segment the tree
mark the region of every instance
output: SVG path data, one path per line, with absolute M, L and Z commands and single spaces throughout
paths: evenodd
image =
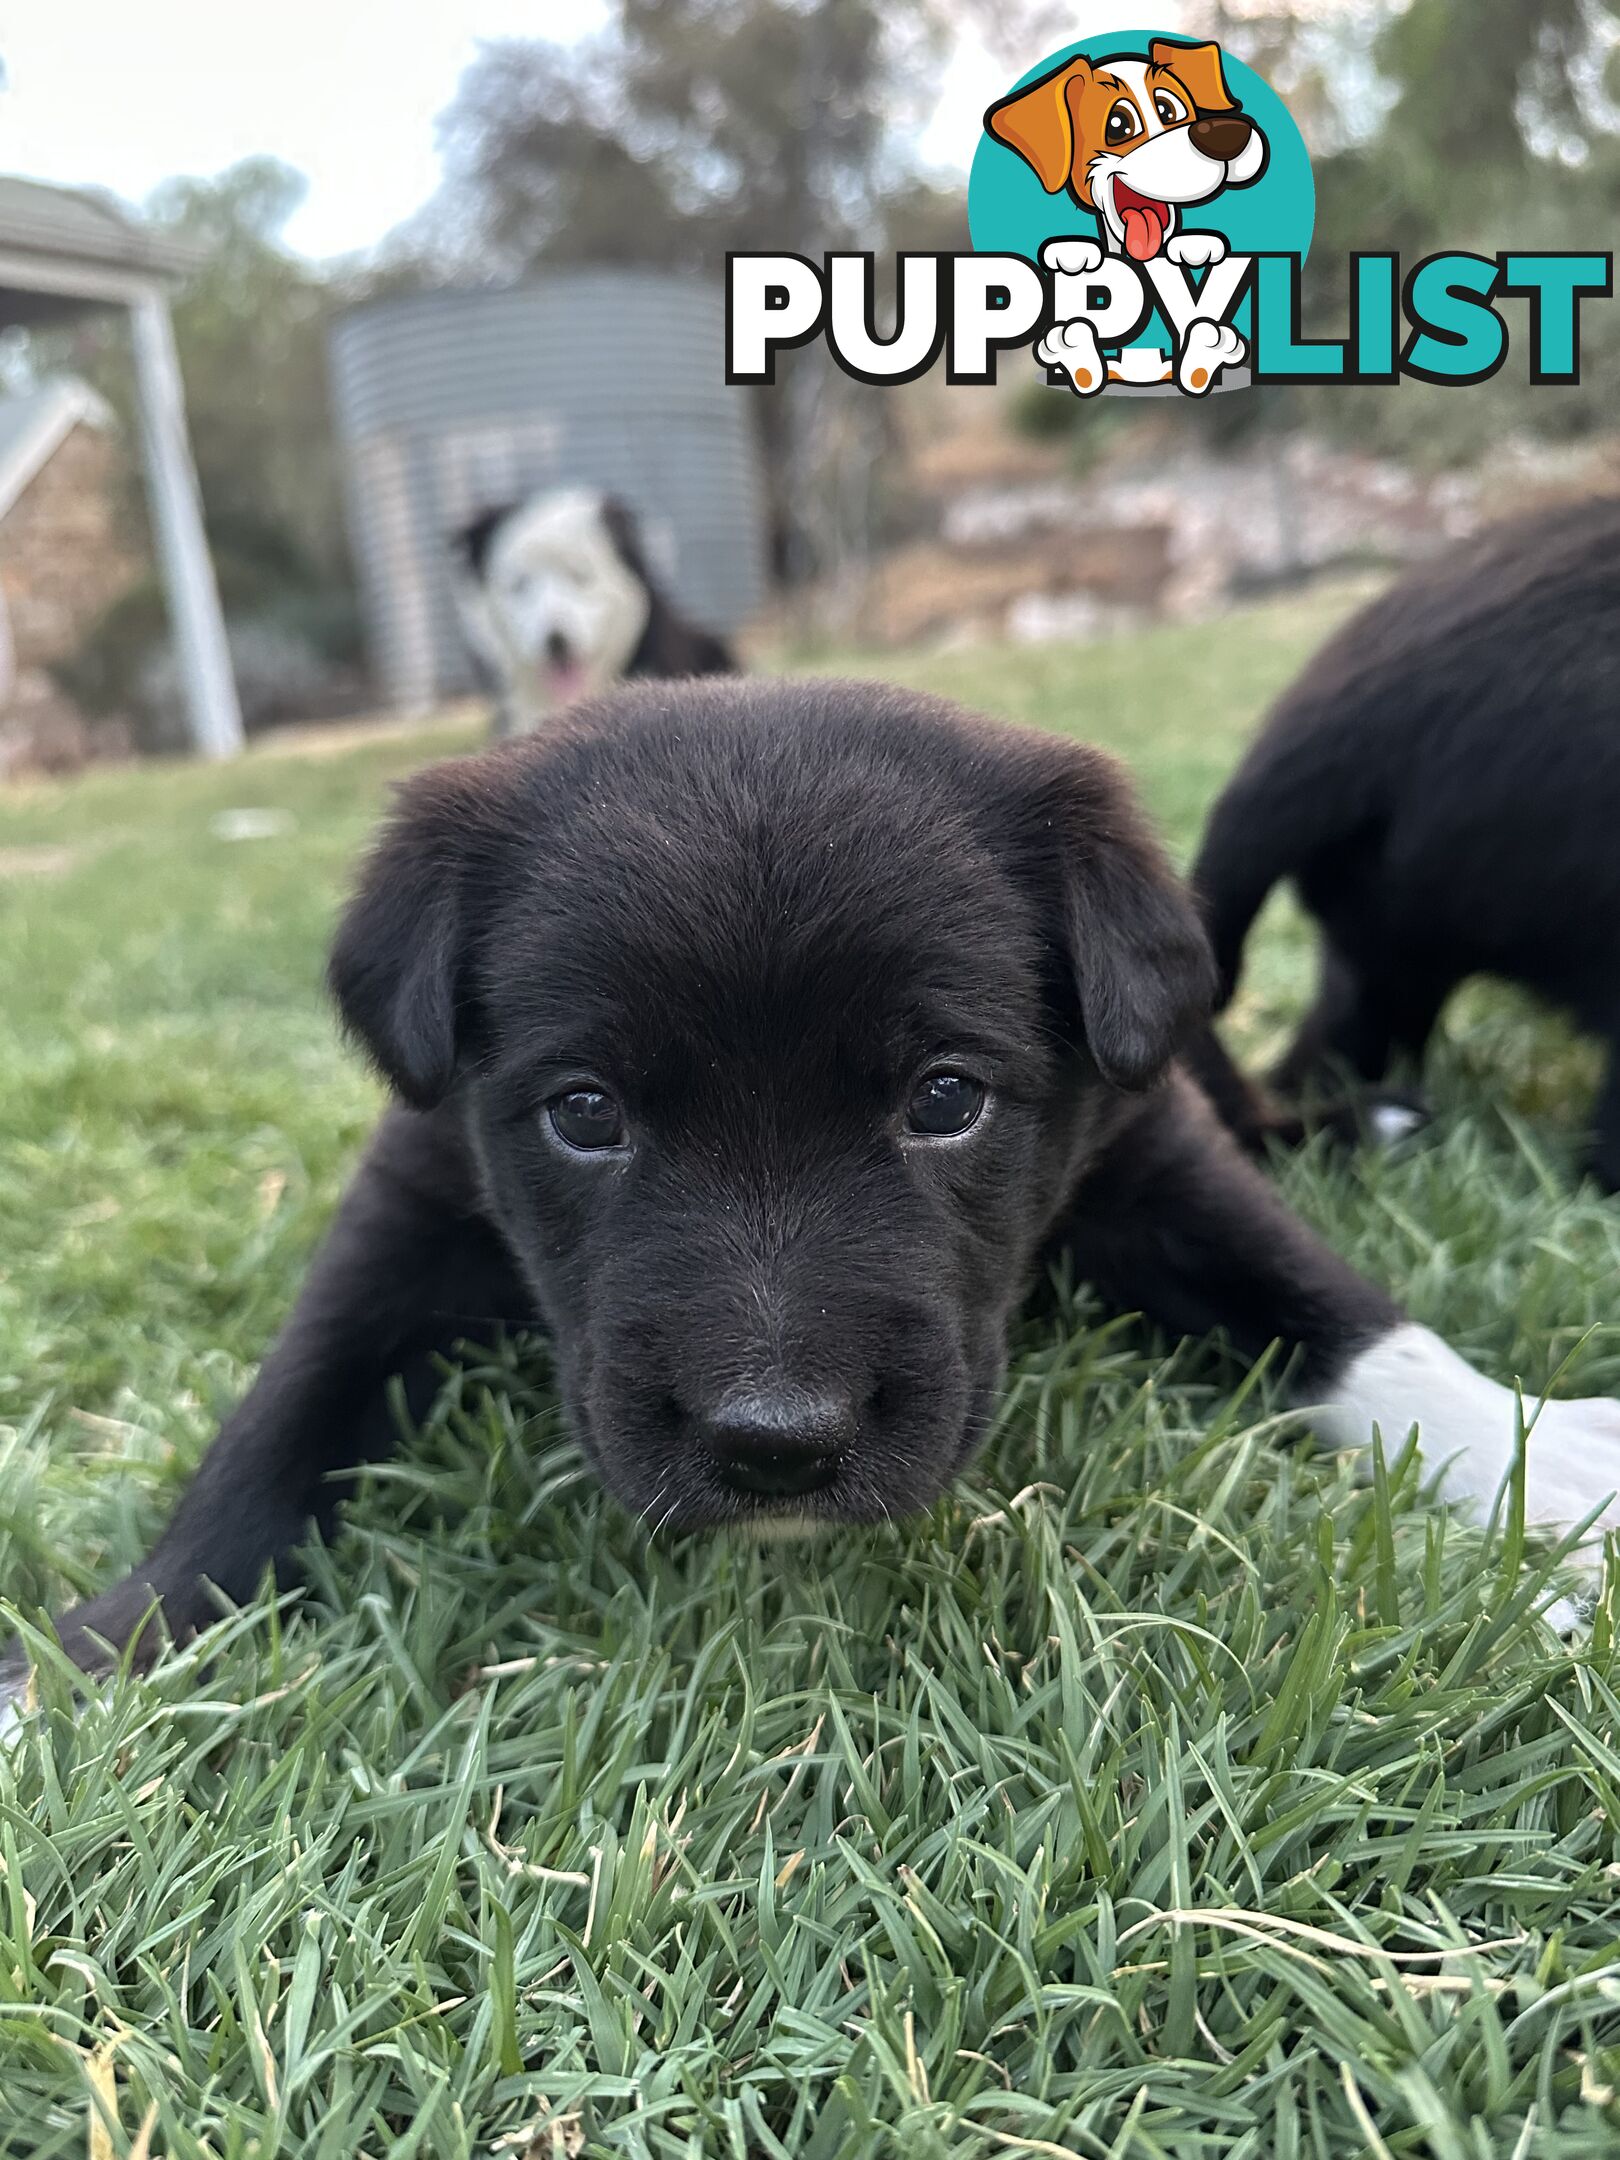
M 1598 244 L 1612 222 L 1620 170 L 1620 68 L 1611 45 L 1614 21 L 1588 0 L 1336 0 L 1329 6 L 1230 0 L 1219 27 L 1233 50 L 1278 84 L 1313 145 L 1319 219 L 1306 279 L 1307 327 L 1312 334 L 1343 335 L 1347 314 L 1346 259 L 1352 251 L 1396 251 L 1408 263 L 1439 249 L 1563 248 Z M 1547 439 L 1579 437 L 1613 425 L 1611 374 L 1620 352 L 1620 326 L 1609 309 L 1590 308 L 1584 320 L 1588 365 L 1583 386 L 1527 396 L 1519 361 L 1465 395 L 1417 383 L 1317 394 L 1276 387 L 1249 392 L 1182 419 L 1204 441 L 1280 437 L 1303 425 L 1428 465 L 1478 460 L 1481 442 L 1513 433 Z
M 1550 130 L 1572 142 L 1585 139 L 1584 107 L 1576 76 L 1593 40 L 1591 14 L 1581 0 L 1413 0 L 1388 23 L 1379 41 L 1377 58 L 1398 91 L 1385 127 L 1389 138 L 1421 145 L 1435 181 L 1453 193 L 1460 178 L 1509 166 L 1521 170 L 1535 159 L 1529 132 Z
M 1619 114 L 1594 90 L 1608 29 L 1584 0 L 1412 0 L 1386 13 L 1370 50 L 1386 89 L 1381 121 L 1317 165 L 1321 217 L 1309 296 L 1320 327 L 1342 326 L 1346 305 L 1343 264 L 1350 249 L 1397 249 L 1408 262 L 1439 249 L 1561 248 L 1597 243 L 1612 222 Z M 1433 464 L 1477 458 L 1480 441 L 1513 432 L 1545 438 L 1578 437 L 1612 425 L 1612 405 L 1604 390 L 1618 342 L 1607 310 L 1589 309 L 1585 320 L 1589 363 L 1583 387 L 1526 397 L 1520 363 L 1460 399 L 1451 391 L 1407 382 L 1397 391 L 1355 390 L 1322 402 L 1321 423 L 1352 438 Z
M 436 226 L 464 234 L 473 266 L 484 276 L 525 275 L 545 265 L 590 262 L 684 268 L 719 276 L 728 251 L 941 245 L 966 238 L 962 203 L 922 184 L 907 146 L 923 116 L 951 17 L 943 4 L 897 10 L 877 0 L 623 0 L 605 33 L 574 48 L 511 40 L 488 47 L 467 73 L 440 127 L 448 176 Z M 793 578 L 826 561 L 851 523 L 872 515 L 871 474 L 893 427 L 884 399 L 839 375 L 822 352 L 806 349 L 784 367 L 781 387 L 756 396 L 777 571 Z
M 162 184 L 145 206 L 151 224 L 200 248 L 202 261 L 173 304 L 175 334 L 185 378 L 190 426 L 210 532 L 223 550 L 257 553 L 289 580 L 349 582 L 337 456 L 329 413 L 326 340 L 337 296 L 320 273 L 283 250 L 278 236 L 306 193 L 304 177 L 275 159 L 255 156 L 210 179 L 178 178 Z
M 329 406 L 326 349 L 328 323 L 344 292 L 280 246 L 279 234 L 304 194 L 303 176 L 271 158 L 250 158 L 211 179 L 175 178 L 157 189 L 145 207 L 148 223 L 196 248 L 198 263 L 171 303 L 208 536 L 227 618 L 245 712 L 271 718 L 308 697 L 313 682 L 327 694 L 359 658 L 358 610 L 344 532 L 338 459 Z M 160 657 L 169 633 L 168 613 L 159 579 L 152 573 L 114 603 L 59 672 L 66 688 L 88 710 L 134 711 L 148 741 L 161 746 L 173 717 L 168 690 L 140 686 L 167 680 Z M 106 316 L 71 333 L 39 339 L 35 367 L 68 364 L 94 381 L 136 434 L 133 372 L 125 322 Z M 144 530 L 145 510 L 131 471 L 130 522 Z
M 542 262 L 603 261 L 716 268 L 731 249 L 886 245 L 919 177 L 910 141 L 926 117 L 951 31 L 962 21 L 1026 22 L 1031 37 L 1053 11 L 1040 0 L 1021 8 L 982 0 L 927 0 L 903 9 L 874 0 L 621 0 L 606 32 L 570 47 L 510 39 L 487 46 L 467 73 L 440 124 L 450 198 L 466 212 L 491 270 L 522 273 Z

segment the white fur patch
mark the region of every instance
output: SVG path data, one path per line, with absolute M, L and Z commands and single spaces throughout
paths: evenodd
M 1366 1449 L 1376 1425 L 1392 1458 L 1416 1425 L 1423 1461 L 1439 1477 L 1438 1492 L 1477 1521 L 1488 1516 L 1513 1464 L 1519 1412 L 1515 1392 L 1479 1373 L 1430 1330 L 1410 1322 L 1394 1329 L 1353 1360 L 1326 1403 L 1311 1408 L 1313 1423 L 1331 1445 Z M 1602 1505 L 1589 1542 L 1620 1522 L 1620 1401 L 1604 1399 L 1548 1400 L 1526 1396 L 1523 1405 L 1527 1457 L 1526 1516 L 1529 1522 L 1550 1527 L 1572 1525 Z
M 1407 1105 L 1391 1102 L 1376 1104 L 1371 1113 L 1370 1124 L 1375 1139 L 1382 1144 L 1394 1144 L 1422 1128 L 1427 1121 L 1424 1113 Z
M 0 1749 L 4 1747 L 22 1732 L 28 1713 L 27 1698 L 29 1686 L 29 1675 L 25 1672 L 13 1678 L 9 1673 L 0 1677 Z

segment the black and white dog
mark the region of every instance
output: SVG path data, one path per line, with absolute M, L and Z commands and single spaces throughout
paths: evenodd
M 498 702 L 497 734 L 530 733 L 559 709 L 625 678 L 701 675 L 734 671 L 735 659 L 722 639 L 682 619 L 652 572 L 635 518 L 624 502 L 595 490 L 580 488 L 542 492 L 517 505 L 488 510 L 457 534 L 453 546 L 457 604 L 470 649 L 490 680 Z
M 898 689 L 834 682 L 643 685 L 573 709 L 538 736 L 426 772 L 408 785 L 337 934 L 330 979 L 342 1015 L 396 1093 L 296 1309 L 145 1566 L 60 1622 L 63 1642 L 86 1665 L 198 1629 L 332 1515 L 342 1476 L 395 1446 L 391 1377 L 420 1414 L 437 1388 L 440 1354 L 501 1326 L 546 1330 L 571 1428 L 610 1494 L 658 1526 L 781 1534 L 897 1516 L 932 1503 L 976 1450 L 996 1398 L 1012 1317 L 1045 1259 L 1062 1253 L 1112 1300 L 1184 1333 L 1221 1329 L 1251 1359 L 1278 1338 L 1295 1349 L 1298 1396 L 1329 1441 L 1364 1448 L 1378 1425 L 1394 1450 L 1416 1424 L 1445 1496 L 1489 1509 L 1514 1455 L 1517 1403 L 1316 1240 L 1234 1143 L 1175 1056 L 1208 1013 L 1214 972 L 1198 920 L 1110 760 L 1059 736 L 1016 731 Z M 1539 1521 L 1620 1520 L 1620 1402 L 1529 1400 L 1528 1512 Z
M 1274 884 L 1290 878 L 1321 929 L 1320 993 L 1272 1081 L 1293 1095 L 1339 1067 L 1376 1084 L 1399 1056 L 1417 1060 L 1451 991 L 1470 974 L 1494 974 L 1541 993 L 1610 1045 L 1609 1068 L 1596 1115 L 1595 1171 L 1610 1188 L 1620 1188 L 1620 500 L 1611 497 L 1501 525 L 1406 578 L 1343 626 L 1281 700 L 1213 810 L 1193 878 L 1211 932 L 1224 1004 L 1237 983 L 1248 928 Z M 1218 1088 L 1243 1132 L 1255 1098 Z

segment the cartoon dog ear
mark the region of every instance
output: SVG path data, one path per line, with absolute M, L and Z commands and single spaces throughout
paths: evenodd
M 344 1024 L 397 1093 L 414 1108 L 429 1109 L 444 1099 L 469 1050 L 475 1018 L 467 975 L 468 923 L 461 893 L 470 863 L 484 848 L 490 792 L 466 760 L 433 769 L 405 785 L 396 809 L 363 869 L 357 890 L 341 920 L 329 961 L 328 982 Z
M 1164 40 L 1150 42 L 1149 52 L 1151 65 L 1170 70 L 1190 93 L 1198 114 L 1237 110 L 1237 104 L 1228 89 L 1224 76 L 1220 45 L 1214 42 L 1186 45 Z
M 1081 56 L 987 109 L 983 126 L 991 136 L 1016 152 L 1034 170 L 1048 194 L 1060 192 L 1070 183 L 1075 157 L 1074 125 L 1069 97 L 1071 83 L 1083 87 L 1092 77 L 1090 62 Z
M 1060 935 L 1075 986 L 1086 1045 L 1105 1081 L 1132 1093 L 1150 1087 L 1198 1026 L 1212 1015 L 1217 977 L 1207 937 L 1189 895 L 1173 870 L 1120 769 L 1104 754 L 1071 742 L 1021 738 L 1022 752 L 1043 767 L 1035 791 L 1042 828 L 1036 844 L 1057 887 Z

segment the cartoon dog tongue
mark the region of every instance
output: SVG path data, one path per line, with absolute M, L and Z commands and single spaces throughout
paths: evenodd
M 1136 202 L 1123 207 L 1122 214 L 1126 252 L 1136 261 L 1145 262 L 1153 258 L 1160 249 L 1165 224 L 1157 209 Z

